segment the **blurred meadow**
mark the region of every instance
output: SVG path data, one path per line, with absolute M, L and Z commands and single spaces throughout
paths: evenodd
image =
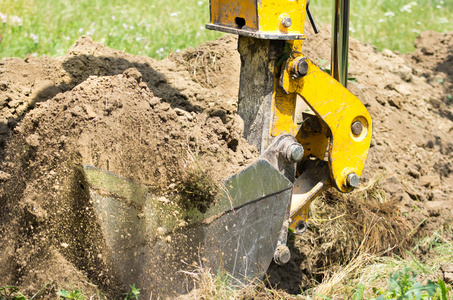
M 72 1 L 68 0 L 0 0 L 0 36 L 4 37 L 0 45 L 0 58 L 8 57 L 43 56 L 56 56 L 63 55 L 80 35 L 91 35 L 94 40 L 110 47 L 130 53 L 149 56 L 158 59 L 165 57 L 170 52 L 177 52 L 188 47 L 194 47 L 208 40 L 213 40 L 223 34 L 204 29 L 204 25 L 209 21 L 209 0 L 169 0 L 165 1 L 121 0 L 89 0 Z M 350 35 L 363 42 L 372 43 L 381 50 L 385 48 L 406 52 L 413 50 L 413 41 L 420 32 L 427 30 L 433 30 L 441 32 L 453 31 L 453 0 L 351 0 Z M 331 22 L 332 1 L 311 0 L 311 9 L 315 19 L 319 25 Z

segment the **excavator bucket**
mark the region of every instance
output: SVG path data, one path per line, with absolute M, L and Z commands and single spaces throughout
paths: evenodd
M 181 270 L 194 270 L 194 264 L 216 271 L 224 272 L 245 283 L 252 278 L 262 276 L 269 266 L 282 233 L 286 237 L 287 228 L 284 224 L 288 216 L 293 184 L 265 159 L 261 158 L 244 170 L 222 182 L 222 192 L 214 204 L 203 213 L 195 208 L 188 211 L 182 209 L 170 199 L 149 193 L 146 187 L 106 171 L 85 164 L 79 171 L 78 198 L 88 198 L 87 202 L 94 212 L 96 226 L 101 233 L 100 238 L 93 242 L 92 249 L 104 249 L 102 254 L 107 264 L 113 267 L 118 280 L 126 287 L 132 284 L 136 284 L 145 298 L 155 295 L 172 296 L 187 292 L 187 277 Z

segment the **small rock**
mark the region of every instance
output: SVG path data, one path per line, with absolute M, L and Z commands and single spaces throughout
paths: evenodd
M 167 232 L 165 228 L 163 227 L 158 227 L 156 230 L 156 232 L 158 236 L 162 236 L 165 235 L 166 231 Z
M 78 105 L 74 107 L 70 110 L 73 116 L 75 116 L 79 117 L 84 115 L 84 111 L 81 106 L 80 108 L 80 106 L 78 106 Z
M 448 284 L 449 284 L 453 283 L 453 273 L 451 272 L 446 272 L 445 274 L 444 272 L 443 281 Z
M 165 102 L 164 102 L 160 104 L 159 107 L 162 111 L 168 111 L 171 107 L 171 105 L 169 103 Z
M 3 182 L 8 181 L 11 177 L 11 175 L 5 172 L 1 171 L 0 172 L 0 182 Z
M 399 84 L 395 86 L 395 90 L 401 94 L 404 95 L 410 95 L 412 93 L 411 90 L 411 86 L 410 86 L 407 84 Z
M 162 196 L 160 197 L 158 197 L 157 200 L 162 203 L 166 204 L 170 203 L 170 199 L 169 201 L 166 197 Z
M 135 68 L 129 68 L 123 72 L 123 75 L 127 78 L 133 78 L 138 82 L 140 82 L 142 78 L 142 74 Z
M 153 107 L 160 103 L 160 101 L 161 103 L 160 98 L 156 97 L 154 97 L 150 99 L 149 102 L 150 106 Z
M 40 136 L 37 134 L 31 134 L 26 138 L 26 142 L 30 147 L 34 147 L 35 148 L 39 146 L 39 142 Z
M 426 175 L 421 177 L 420 176 L 419 183 L 420 185 L 426 187 L 436 187 L 440 185 L 440 177 L 437 175 Z
M 449 263 L 445 263 L 440 265 L 440 268 L 443 273 L 443 281 L 448 284 L 449 284 L 453 283 L 453 264 Z
M 441 100 L 433 98 L 432 99 L 431 97 L 430 102 L 434 109 L 435 108 L 439 108 L 441 104 Z
M 20 105 L 22 101 L 18 99 L 14 100 L 13 100 L 9 102 L 8 101 L 8 106 L 11 108 L 15 108 L 19 106 Z
M 445 263 L 440 265 L 440 269 L 444 272 L 452 272 L 453 274 L 453 264 L 451 263 Z
M 85 104 L 84 107 L 87 114 L 88 119 L 93 119 L 97 117 L 97 115 L 91 106 L 87 104 Z
M 412 77 L 412 69 L 409 67 L 405 65 L 402 65 L 399 71 L 401 78 L 407 82 L 411 81 Z
M 395 55 L 392 51 L 388 49 L 384 49 L 383 51 L 382 49 L 382 54 L 387 57 L 394 57 Z

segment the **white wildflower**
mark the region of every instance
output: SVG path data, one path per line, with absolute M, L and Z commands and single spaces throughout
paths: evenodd
M 178 16 L 181 12 L 174 12 L 170 14 L 170 17 Z
M 415 2 L 411 2 L 405 5 L 401 8 L 400 9 L 401 12 L 406 12 L 410 13 L 412 12 L 411 8 L 412 10 L 412 6 L 416 6 L 418 4 Z
M 30 32 L 29 37 L 32 38 L 34 43 L 37 44 L 39 41 L 39 36 L 33 33 L 31 33 Z
M 12 24 L 17 24 L 18 26 L 22 26 L 23 24 L 23 19 L 17 16 L 10 16 L 10 20 Z
M 114 20 L 116 19 L 116 16 L 112 15 L 111 19 L 112 17 L 112 20 Z
M 386 21 L 382 18 L 381 17 L 378 21 L 378 23 L 382 23 Z
M 198 2 L 198 6 L 202 6 L 203 5 L 203 1 L 198 1 L 197 4 Z
M 122 25 L 125 30 L 127 30 L 129 26 L 125 23 L 122 24 Z
M 85 31 L 84 30 L 83 28 L 79 28 L 78 32 L 81 34 Z
M 204 31 L 205 29 L 205 27 L 204 26 L 200 26 L 199 29 L 199 30 Z
M 7 21 L 7 15 L 4 14 L 0 12 L 0 18 L 2 22 L 2 23 L 6 23 Z
M 384 16 L 389 17 L 394 17 L 395 15 L 395 13 L 391 11 L 387 11 L 389 12 L 385 12 L 384 15 Z

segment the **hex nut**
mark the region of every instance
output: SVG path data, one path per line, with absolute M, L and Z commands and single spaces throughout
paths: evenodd
M 361 134 L 363 130 L 363 124 L 359 121 L 354 122 L 351 126 L 351 130 L 353 134 L 357 136 Z
M 275 251 L 274 256 L 274 262 L 278 264 L 279 265 L 283 265 L 287 263 L 290 259 L 291 258 L 291 254 L 289 248 L 285 245 L 281 245 L 283 244 L 279 245 Z
M 309 66 L 305 58 L 303 58 L 298 61 L 295 69 L 295 73 L 296 77 L 302 77 L 306 75 L 307 75 Z
M 287 158 L 289 162 L 296 163 L 301 161 L 303 157 L 304 153 L 304 151 L 303 147 L 299 144 L 294 144 L 290 146 L 289 145 L 287 152 Z
M 349 174 L 348 174 L 347 178 L 347 182 L 348 186 L 356 188 L 354 187 L 357 187 L 359 185 L 360 179 L 358 175 L 353 172 Z
M 284 17 L 283 19 L 282 17 L 281 24 L 284 28 L 288 28 L 292 25 L 292 21 L 290 17 Z

